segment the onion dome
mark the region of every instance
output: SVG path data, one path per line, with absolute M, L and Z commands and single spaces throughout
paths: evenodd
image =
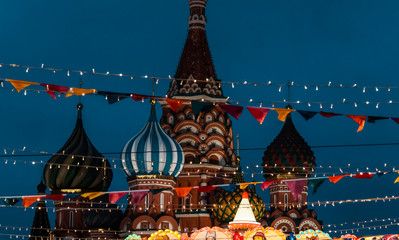
M 224 223 L 228 223 L 234 220 L 240 203 L 241 201 L 244 190 L 237 185 L 237 186 L 233 192 L 226 191 L 222 193 L 220 197 L 215 200 L 214 204 L 213 217 L 215 217 L 219 222 Z M 247 194 L 249 202 L 251 205 L 252 211 L 257 221 L 259 221 L 263 218 L 265 210 L 265 205 L 263 201 L 254 189 L 247 187 L 245 190 Z M 241 168 L 239 164 L 235 175 L 232 182 L 233 184 L 245 182 L 243 178 Z M 236 158 L 240 161 L 239 157 Z
M 117 205 L 109 203 L 108 199 L 108 195 L 104 195 L 95 199 L 103 204 L 95 204 L 92 206 L 90 211 L 85 211 L 83 220 L 85 225 L 87 229 L 100 229 L 119 230 L 120 223 L 123 217 L 123 214 L 121 210 L 119 210 Z
M 269 145 L 264 153 L 263 162 L 265 173 L 280 174 L 285 174 L 290 173 L 305 176 L 313 172 L 313 168 L 316 166 L 314 154 L 309 145 L 305 141 L 303 137 L 299 134 L 294 125 L 290 115 L 289 114 L 282 129 L 278 135 L 270 145 Z M 265 179 L 273 178 L 269 175 L 265 175 Z
M 101 191 L 105 191 L 109 188 L 113 176 L 110 164 L 103 156 L 93 145 L 90 141 L 83 127 L 82 118 L 82 104 L 78 104 L 78 116 L 75 128 L 70 137 L 61 149 L 57 153 L 53 155 L 47 163 L 44 170 L 44 179 L 47 186 L 53 193 L 58 192 L 78 192 Z
M 134 137 L 128 141 L 124 147 L 121 155 L 122 163 L 125 172 L 128 177 L 140 175 L 161 175 L 165 176 L 178 177 L 184 165 L 183 158 L 183 151 L 179 144 L 172 138 L 167 135 L 161 127 L 157 119 L 155 109 L 155 102 L 152 102 L 150 117 L 143 129 Z

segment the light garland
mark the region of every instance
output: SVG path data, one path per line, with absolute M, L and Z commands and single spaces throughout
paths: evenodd
M 392 221 L 395 223 L 396 223 L 396 220 L 399 220 L 399 218 L 392 218 L 380 219 L 374 218 L 376 219 L 363 221 L 353 222 L 346 222 L 338 224 L 325 224 L 322 226 L 332 228 L 343 226 L 346 225 L 350 225 L 350 224 L 359 226 L 364 224 L 371 223 L 379 222 Z
M 131 79 L 138 78 L 145 79 L 152 78 L 157 80 L 167 80 L 188 81 L 205 82 L 209 82 L 209 79 L 172 78 L 170 74 L 168 77 L 163 77 L 143 75 L 138 75 L 118 73 L 102 72 L 97 72 L 93 67 L 91 71 L 83 70 L 75 70 L 59 68 L 54 68 L 46 67 L 42 63 L 40 67 L 36 66 L 31 66 L 15 64 L 4 63 L 0 63 L 0 67 L 6 66 L 16 68 L 23 68 L 28 73 L 30 69 L 34 69 L 43 70 L 55 73 L 60 72 L 64 72 L 69 77 L 71 73 L 76 73 L 81 76 L 85 74 L 94 75 L 123 77 Z M 365 86 L 359 85 L 355 83 L 351 85 L 344 85 L 342 84 L 334 85 L 331 81 L 326 84 L 321 84 L 317 85 L 313 84 L 294 84 L 293 81 L 285 83 L 273 83 L 269 80 L 268 80 L 264 82 L 259 82 L 253 83 L 245 81 L 224 81 L 219 83 L 231 85 L 232 88 L 235 88 L 235 84 L 240 85 L 267 86 L 275 86 L 279 87 L 279 92 L 281 92 L 283 87 L 297 87 L 302 88 L 306 90 L 311 89 L 315 89 L 316 92 L 320 88 L 357 89 L 361 89 L 364 94 L 367 89 L 374 89 L 377 93 L 381 88 L 389 92 L 393 89 L 398 89 L 399 86 Z

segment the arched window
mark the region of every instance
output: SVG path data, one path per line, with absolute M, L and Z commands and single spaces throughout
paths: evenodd
M 72 228 L 73 226 L 73 211 L 70 211 L 69 214 L 69 227 Z
M 164 212 L 164 193 L 161 193 L 160 196 L 160 211 L 163 212 Z
M 287 210 L 288 208 L 288 194 L 284 194 L 284 209 Z

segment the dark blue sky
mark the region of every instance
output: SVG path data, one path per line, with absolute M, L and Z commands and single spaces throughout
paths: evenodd
M 285 83 L 292 80 L 296 84 L 326 85 L 331 81 L 333 85 L 398 86 L 399 68 L 399 1 L 342 1 L 298 0 L 268 1 L 210 0 L 207 7 L 207 34 L 218 78 L 224 81 Z M 55 67 L 68 69 L 91 70 L 138 75 L 173 76 L 184 44 L 187 32 L 188 3 L 184 0 L 178 1 L 26 1 L 4 1 L 0 6 L 0 62 L 25 65 Z M 70 135 L 75 124 L 77 97 L 52 99 L 45 93 L 28 92 L 27 96 L 12 90 L 10 83 L 0 90 L 1 112 L 0 148 L 20 149 L 26 145 L 27 151 L 57 152 Z M 134 102 L 131 98 L 109 106 L 101 96 L 87 96 L 83 98 L 85 128 L 94 145 L 102 152 L 120 152 L 125 143 L 140 130 L 147 120 L 150 109 L 148 103 Z M 297 113 L 293 113 L 294 124 L 310 146 L 398 142 L 399 125 L 390 120 L 367 124 L 362 132 L 356 134 L 357 124 L 347 117 L 326 118 L 318 116 L 306 122 Z M 370 147 L 322 148 L 314 149 L 317 165 L 343 167 L 350 163 L 350 171 L 381 168 L 385 165 L 398 167 L 397 146 L 374 146 Z M 325 183 L 316 195 L 310 195 L 309 201 L 323 201 L 380 197 L 398 195 L 398 184 L 393 184 L 397 173 L 370 180 L 345 179 L 336 184 Z M 397 201 L 381 203 L 367 203 L 345 204 L 339 206 L 315 207 L 318 217 L 326 224 L 393 218 L 399 213 Z M 377 91 L 368 88 L 364 94 L 361 89 L 320 88 L 319 90 L 292 87 L 291 100 L 318 102 L 322 101 L 341 102 L 343 98 L 353 102 L 378 102 L 399 101 L 399 89 Z M 41 164 L 31 165 L 19 162 L 15 165 L 5 164 L 0 160 L 0 196 L 35 194 L 42 172 Z M 240 148 L 266 148 L 278 133 L 283 125 L 271 111 L 261 126 L 246 110 L 239 120 L 233 120 L 234 135 L 240 134 Z M 82 77 L 84 88 L 151 94 L 152 81 L 138 78 L 134 79 L 86 75 Z M 55 73 L 4 67 L 0 69 L 0 78 L 7 78 L 77 87 L 80 76 L 76 74 Z M 287 98 L 286 88 L 279 92 L 277 87 L 263 86 L 259 87 L 223 84 L 224 95 L 239 101 L 281 101 Z M 322 110 L 347 114 L 388 116 L 399 117 L 398 104 L 381 104 L 377 110 L 376 104 L 335 104 L 332 110 L 325 103 Z M 34 211 L 14 208 L 4 209 L 0 210 L 0 225 L 31 226 Z M 240 152 L 245 167 L 260 164 L 264 151 L 244 151 Z M 123 190 L 128 188 L 123 171 L 115 170 L 111 190 Z M 399 232 L 398 226 L 375 231 L 363 230 L 356 235 Z M 320 111 L 319 104 L 293 104 L 294 109 Z M 161 80 L 156 87 L 156 95 L 165 95 L 170 81 Z M 27 161 L 48 161 L 47 157 L 16 159 Z M 337 171 L 318 168 L 317 173 Z M 258 190 L 268 203 L 267 194 Z M 254 180 L 264 180 L 258 174 Z M 258 106 L 245 103 L 239 103 L 245 106 Z M 247 181 L 251 181 L 251 175 L 246 175 Z M 162 111 L 158 105 L 158 118 Z M 10 233 L 1 228 L 0 233 Z M 341 228 L 353 228 L 352 224 Z M 262 105 L 271 108 L 271 103 Z M 120 155 L 107 155 L 116 158 Z M 276 106 L 285 107 L 284 103 Z

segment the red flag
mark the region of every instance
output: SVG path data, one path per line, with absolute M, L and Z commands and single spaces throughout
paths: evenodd
M 298 200 L 298 199 L 301 194 L 303 189 L 307 182 L 307 180 L 295 180 L 291 181 L 285 181 L 285 183 L 286 183 L 294 198 L 294 200 Z
M 151 96 L 136 94 L 130 94 L 130 95 L 135 101 L 139 101 L 146 98 L 150 97 Z
M 147 195 L 149 191 L 141 191 L 137 192 L 132 192 L 132 198 L 130 202 L 131 204 L 136 205 L 140 203 L 143 198 Z
M 187 196 L 193 187 L 182 187 L 178 188 L 175 188 L 175 190 L 177 194 L 178 197 L 183 197 Z
M 365 122 L 367 118 L 367 116 L 350 115 L 345 115 L 348 117 L 352 119 L 357 123 L 359 124 L 359 127 L 357 131 L 358 132 L 362 130 L 363 130 Z
M 268 108 L 254 107 L 245 107 L 248 109 L 255 119 L 259 121 L 259 124 L 262 124 L 269 110 Z
M 330 118 L 330 117 L 342 115 L 343 114 L 339 114 L 330 112 L 326 112 L 320 111 L 320 115 L 322 115 L 322 116 Z
M 243 110 L 243 107 L 241 106 L 229 105 L 221 103 L 217 104 L 226 112 L 230 114 L 232 116 L 238 120 Z
M 262 183 L 261 188 L 263 191 L 267 189 L 269 186 L 275 182 L 279 182 L 281 180 L 277 181 L 266 181 Z
M 349 175 L 339 175 L 337 176 L 330 176 L 328 177 L 330 182 L 336 183 L 342 179 L 344 177 L 351 176 Z
M 46 91 L 52 98 L 56 99 L 55 92 L 57 92 L 64 93 L 64 94 L 68 92 L 69 88 L 70 87 L 66 87 L 57 85 L 47 84 L 42 83 L 39 85 L 46 87 Z
M 23 202 L 22 205 L 26 208 L 28 207 L 37 201 L 38 201 L 39 198 L 36 196 L 34 197 L 21 197 L 23 198 Z
M 399 124 L 399 118 L 389 118 L 391 119 L 397 123 Z
M 211 185 L 209 186 L 199 186 L 197 190 L 200 192 L 201 192 L 209 193 L 213 190 L 217 188 Z
M 114 204 L 121 198 L 128 193 L 126 192 L 119 192 L 117 193 L 110 193 L 109 195 L 109 199 L 110 203 L 113 203 Z
M 165 99 L 168 104 L 173 111 L 176 112 L 179 107 L 186 101 L 184 100 L 180 100 L 167 98 Z
M 46 195 L 45 198 L 49 199 L 56 200 L 60 201 L 64 199 L 66 197 L 62 194 L 52 194 L 50 195 Z
M 352 176 L 353 178 L 366 179 L 370 179 L 372 178 L 374 174 L 370 173 L 359 173 L 361 174 L 356 174 Z

